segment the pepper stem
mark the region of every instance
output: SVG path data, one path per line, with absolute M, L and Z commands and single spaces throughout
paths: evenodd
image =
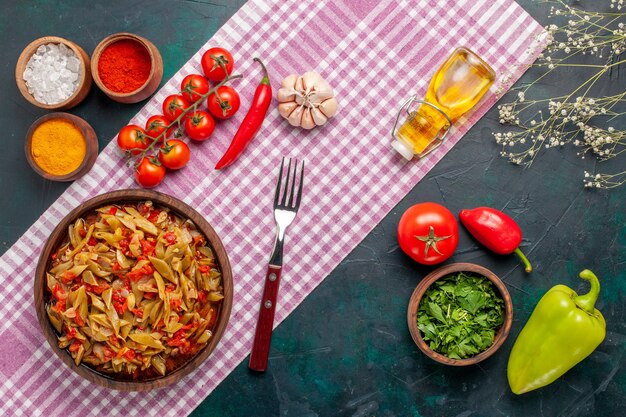
M 530 262 L 524 254 L 520 249 L 519 247 L 514 250 L 514 251 L 522 261 L 525 267 L 525 272 L 529 273 L 532 272 L 532 266 Z
M 261 64 L 262 68 L 264 72 L 264 75 L 260 83 L 261 84 L 266 85 L 270 85 L 270 82 L 268 73 L 267 69 L 263 63 L 259 58 L 255 57 L 253 60 Z
M 599 295 L 600 291 L 600 285 L 599 281 L 597 277 L 591 270 L 586 269 L 579 273 L 580 278 L 584 279 L 589 281 L 591 287 L 589 292 L 585 294 L 574 297 L 573 300 L 577 306 L 585 311 L 589 314 L 593 314 L 595 309 L 594 305 Z

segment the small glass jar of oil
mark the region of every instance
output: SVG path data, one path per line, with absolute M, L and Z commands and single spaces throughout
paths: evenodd
M 407 120 L 396 130 L 394 125 L 392 147 L 409 161 L 415 155 L 421 158 L 439 146 L 445 137 L 446 132 L 455 121 L 477 104 L 495 80 L 495 72 L 486 62 L 468 48 L 460 47 L 451 54 L 436 72 L 430 83 L 424 100 L 419 100 L 415 95 L 405 102 L 400 111 L 406 109 L 409 114 Z M 415 111 L 409 111 L 411 105 L 416 102 L 421 104 Z M 396 121 L 396 126 L 400 117 L 400 112 Z

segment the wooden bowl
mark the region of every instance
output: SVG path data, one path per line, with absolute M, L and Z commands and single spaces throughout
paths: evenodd
M 177 382 L 201 365 L 214 350 L 226 329 L 232 308 L 233 287 L 232 272 L 228 257 L 220 239 L 208 222 L 195 210 L 176 198 L 151 190 L 132 189 L 116 191 L 97 196 L 83 203 L 73 210 L 57 225 L 45 245 L 40 256 L 35 273 L 34 291 L 35 305 L 40 326 L 49 344 L 56 355 L 71 369 L 89 381 L 108 388 L 124 391 L 144 391 L 165 386 Z M 56 331 L 50 323 L 45 309 L 46 291 L 46 272 L 49 268 L 51 254 L 67 237 L 68 226 L 81 216 L 97 208 L 108 204 L 133 202 L 150 200 L 156 204 L 170 209 L 182 217 L 191 220 L 204 235 L 214 253 L 217 264 L 222 274 L 224 298 L 218 312 L 217 323 L 212 337 L 204 348 L 187 362 L 166 376 L 154 379 L 134 382 L 116 380 L 113 376 L 98 372 L 84 364 L 76 366 L 70 354 L 58 347 Z
M 85 120 L 77 116 L 68 113 L 58 112 L 47 114 L 37 119 L 30 127 L 27 133 L 25 144 L 25 152 L 27 161 L 36 172 L 43 177 L 49 180 L 58 181 L 72 181 L 87 173 L 93 166 L 98 155 L 98 141 L 94 130 Z M 64 175 L 54 175 L 47 172 L 40 168 L 34 160 L 31 149 L 33 133 L 38 126 L 51 119 L 62 119 L 70 121 L 81 130 L 86 143 L 86 151 L 85 156 L 81 164 L 76 170 Z
M 91 58 L 91 70 L 96 85 L 109 97 L 115 101 L 122 103 L 136 103 L 146 99 L 156 91 L 160 84 L 163 74 L 163 63 L 161 55 L 155 45 L 148 40 L 140 36 L 129 33 L 117 33 L 109 36 L 102 40 L 96 47 Z M 99 76 L 98 69 L 98 65 L 101 54 L 108 46 L 120 40 L 131 40 L 139 43 L 145 47 L 148 52 L 151 59 L 151 68 L 150 73 L 145 83 L 136 90 L 128 93 L 121 93 L 115 92 L 106 87 Z
M 407 319 L 409 330 L 414 341 L 422 352 L 432 359 L 443 364 L 454 366 L 464 366 L 476 364 L 486 359 L 495 353 L 505 341 L 511 329 L 513 316 L 511 297 L 505 285 L 493 272 L 479 265 L 468 263 L 455 263 L 440 267 L 426 276 L 416 287 L 410 299 L 407 314 Z M 493 344 L 486 350 L 472 357 L 465 359 L 451 359 L 430 349 L 429 345 L 425 342 L 417 325 L 417 313 L 420 301 L 428 288 L 436 281 L 455 272 L 467 272 L 482 276 L 490 280 L 495 286 L 504 302 L 504 321 L 502 325 L 495 335 Z
M 18 59 L 16 66 L 16 82 L 19 90 L 26 100 L 37 107 L 49 110 L 67 110 L 79 104 L 87 95 L 91 87 L 93 82 L 89 57 L 83 49 L 75 43 L 63 38 L 54 36 L 47 36 L 35 40 L 28 45 L 22 52 Z M 45 104 L 38 101 L 30 94 L 23 78 L 23 74 L 28 62 L 31 57 L 41 45 L 45 45 L 50 43 L 63 44 L 72 49 L 80 61 L 81 73 L 78 86 L 75 92 L 66 100 L 56 104 Z

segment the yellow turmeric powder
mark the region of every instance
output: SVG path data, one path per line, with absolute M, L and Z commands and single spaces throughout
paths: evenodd
M 86 151 L 86 142 L 81 130 L 71 122 L 63 119 L 51 119 L 44 122 L 37 127 L 32 135 L 31 150 L 32 155 L 35 162 L 41 169 L 50 174 L 59 176 L 68 174 L 76 170 L 81 164 L 85 157 Z

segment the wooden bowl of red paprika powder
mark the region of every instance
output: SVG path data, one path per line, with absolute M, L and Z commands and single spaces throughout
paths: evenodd
M 115 101 L 123 103 L 135 103 L 144 100 L 153 94 L 159 86 L 163 75 L 163 62 L 160 54 L 156 46 L 143 37 L 129 33 L 115 33 L 102 40 L 95 49 L 91 58 L 91 71 L 96 85 L 109 97 Z

